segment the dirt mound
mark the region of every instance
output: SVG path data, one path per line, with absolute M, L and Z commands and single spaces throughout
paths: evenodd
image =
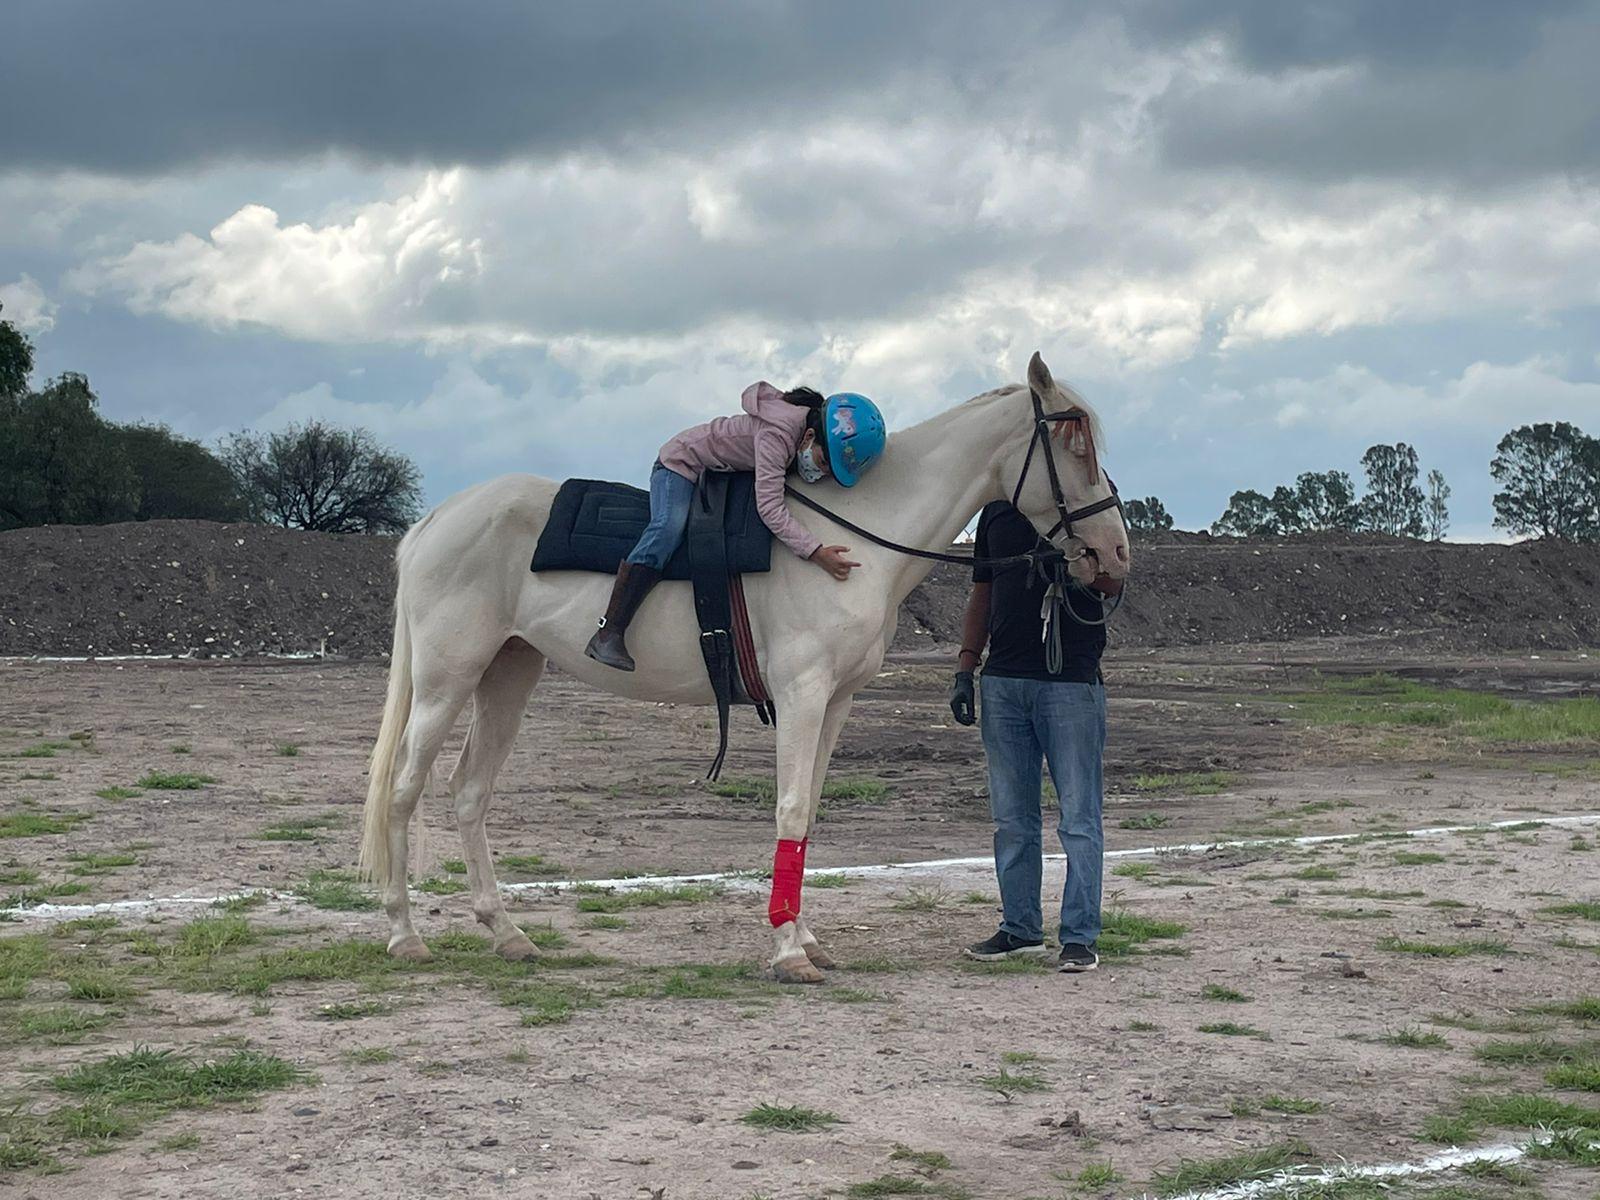
M 264 526 L 154 520 L 138 524 L 31 529 L 0 533 L 0 655 L 328 653 L 361 658 L 384 656 L 390 645 L 393 538 L 298 533 Z M 1171 534 L 1135 544 L 1136 580 L 1114 625 L 1114 646 L 1284 641 L 1345 635 L 1384 635 L 1460 649 L 1572 648 L 1600 644 L 1600 547 L 1541 542 L 1518 545 L 1431 545 L 1367 536 L 1242 540 Z M 906 601 L 898 648 L 931 648 L 957 641 L 970 576 L 961 568 L 941 565 Z
M 1600 645 L 1600 546 L 1547 541 L 1517 544 L 1428 544 L 1374 535 L 1334 535 L 1246 540 L 1197 534 L 1168 534 L 1134 543 L 1134 580 L 1113 625 L 1112 645 L 1129 646 L 1288 641 L 1350 635 L 1378 635 L 1455 649 L 1573 648 Z M 906 610 L 933 640 L 957 641 L 970 575 L 960 568 L 941 565 L 906 602 Z

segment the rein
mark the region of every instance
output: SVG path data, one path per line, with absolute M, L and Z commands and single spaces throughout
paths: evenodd
M 1011 501 L 1015 508 L 1039 445 L 1045 446 L 1043 457 L 1058 519 L 1034 550 L 1015 555 L 995 557 L 946 553 L 902 545 L 855 524 L 786 483 L 786 495 L 851 532 L 883 548 L 911 557 L 951 564 L 1006 569 L 1027 564 L 1047 584 L 1043 612 L 1048 668 L 1054 673 L 1061 670 L 1062 652 L 1058 614 L 1063 608 L 1078 625 L 1104 626 L 1122 603 L 1122 592 L 1115 599 L 1099 620 L 1087 620 L 1078 615 L 1066 598 L 1066 587 L 1076 585 L 1067 574 L 1068 563 L 1096 555 L 1086 547 L 1077 555 L 1068 555 L 1050 541 L 1059 532 L 1072 539 L 1072 523 L 1114 508 L 1122 511 L 1122 503 L 1114 482 L 1106 475 L 1110 496 L 1074 510 L 1068 508 L 1051 444 L 1051 422 L 1072 423 L 1086 441 L 1093 481 L 1098 482 L 1101 474 L 1087 411 L 1077 406 L 1058 412 L 1046 412 L 1037 390 L 1029 386 L 1034 412 L 1034 428 L 1023 467 Z

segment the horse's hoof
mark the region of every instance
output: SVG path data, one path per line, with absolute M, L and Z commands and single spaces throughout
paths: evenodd
M 818 984 L 824 982 L 823 974 L 807 955 L 795 955 L 778 960 L 772 964 L 772 970 L 778 982 L 786 984 Z
M 419 936 L 411 933 L 388 945 L 388 953 L 393 957 L 412 962 L 426 962 L 431 960 L 432 956 L 428 948 Z
M 504 959 L 515 962 L 527 960 L 538 956 L 539 952 L 536 946 L 524 935 L 519 933 L 513 937 L 508 938 L 494 945 L 494 952 Z
M 820 944 L 814 943 L 803 946 L 806 955 L 812 965 L 823 971 L 830 971 L 836 969 L 838 964 Z

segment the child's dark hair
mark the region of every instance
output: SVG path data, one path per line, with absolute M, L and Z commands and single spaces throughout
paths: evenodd
M 788 403 L 808 408 L 808 413 L 806 425 L 813 433 L 816 439 L 820 441 L 824 435 L 824 415 L 825 397 L 810 387 L 799 387 L 783 393 L 784 398 Z

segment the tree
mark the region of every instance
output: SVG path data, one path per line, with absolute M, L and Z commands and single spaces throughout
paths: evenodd
M 216 456 L 197 442 L 178 435 L 164 425 L 134 424 L 114 426 L 114 437 L 139 482 L 139 499 L 132 517 L 137 520 L 164 519 L 194 519 L 232 522 L 245 516 L 245 506 L 231 472 Z
M 365 429 L 341 430 L 315 420 L 266 435 L 245 431 L 227 437 L 218 455 L 231 474 L 251 519 L 302 529 L 341 533 L 395 533 L 405 530 L 421 510 L 420 471 L 409 459 L 383 447 Z
M 1447 503 L 1452 491 L 1440 471 L 1436 469 L 1430 471 L 1427 477 L 1427 503 L 1425 515 L 1429 540 L 1437 542 L 1441 541 L 1449 526 L 1449 517 Z
M 1152 496 L 1144 499 L 1131 499 L 1124 504 L 1124 519 L 1130 532 L 1149 532 L 1170 530 L 1173 526 L 1173 519 L 1157 497 Z
M 1282 532 L 1281 523 L 1271 500 L 1260 492 L 1248 489 L 1234 492 L 1230 499 L 1226 511 L 1212 526 L 1212 532 L 1219 535 L 1252 536 L 1274 535 Z
M 1356 502 L 1354 484 L 1347 472 L 1335 470 L 1323 472 L 1306 472 L 1297 477 L 1294 493 L 1299 530 L 1306 532 L 1318 532 L 1332 530 L 1355 530 L 1359 524 L 1359 508 Z
M 84 376 L 68 372 L 47 383 L 43 389 L 0 398 L 0 528 L 49 524 L 90 524 L 126 520 L 133 514 L 138 498 L 138 481 L 115 439 L 114 427 L 99 417 L 96 398 Z
M 1416 451 L 1404 442 L 1391 445 L 1376 445 L 1369 448 L 1361 460 L 1367 474 L 1368 491 L 1361 504 L 1362 523 L 1370 530 L 1397 536 L 1422 537 L 1425 528 L 1424 515 L 1425 497 L 1417 483 L 1418 461 Z
M 21 396 L 27 389 L 33 366 L 33 348 L 28 338 L 10 322 L 0 319 L 0 400 L 11 399 Z
M 1525 425 L 1506 434 L 1498 444 L 1491 465 L 1491 476 L 1505 488 L 1494 495 L 1495 524 L 1515 534 L 1583 540 L 1600 537 L 1600 443 L 1568 422 Z

